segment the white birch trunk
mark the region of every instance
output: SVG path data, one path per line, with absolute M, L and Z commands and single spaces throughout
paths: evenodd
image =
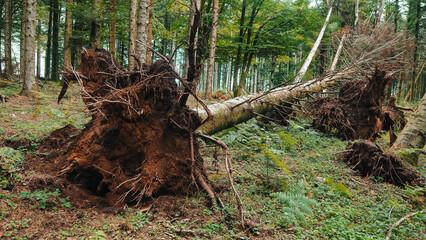
M 331 66 L 330 68 L 330 72 L 334 72 L 336 68 L 341 52 L 343 48 L 343 44 L 346 38 L 346 33 L 344 33 L 340 42 L 336 53 Z
M 381 0 L 380 4 L 375 20 L 375 26 L 376 28 L 379 23 L 380 23 L 381 19 L 381 18 L 385 4 L 385 0 Z
M 303 65 L 299 71 L 295 79 L 296 84 L 297 83 L 301 81 L 306 73 L 319 46 L 321 42 L 326 29 L 328 23 L 330 19 L 333 8 L 334 7 L 330 7 L 329 11 L 321 31 L 314 45 L 305 61 Z
M 361 0 L 356 0 L 355 11 L 355 20 L 354 24 L 355 28 L 356 29 L 359 23 L 359 1 Z
M 256 55 L 255 59 L 255 63 L 256 62 L 254 66 L 254 81 L 253 85 L 254 83 L 253 92 L 256 93 L 257 93 L 258 76 L 258 68 L 257 64 L 258 62 L 258 58 Z

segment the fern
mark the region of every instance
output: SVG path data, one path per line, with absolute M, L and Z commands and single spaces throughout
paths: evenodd
M 274 201 L 280 203 L 282 206 L 280 210 L 283 217 L 281 223 L 282 224 L 296 224 L 300 222 L 304 223 L 306 222 L 305 215 L 313 215 L 313 212 L 310 207 L 312 205 L 316 205 L 317 203 L 315 200 L 307 198 L 307 197 L 301 194 L 296 194 L 280 192 L 270 194 L 270 196 L 275 198 Z

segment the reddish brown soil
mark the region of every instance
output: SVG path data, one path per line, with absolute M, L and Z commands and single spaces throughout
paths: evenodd
M 98 49 L 84 51 L 82 55 L 82 71 L 76 75 L 70 72 L 63 75 L 69 79 L 76 78 L 81 79 L 84 90 L 83 100 L 92 112 L 92 120 L 87 124 L 85 129 L 68 145 L 60 150 L 64 151 L 62 155 L 57 156 L 56 160 L 67 159 L 64 168 L 60 171 L 66 178 L 92 195 L 104 198 L 110 205 L 121 204 L 139 204 L 149 197 L 161 195 L 165 193 L 186 193 L 193 192 L 196 188 L 197 183 L 204 187 L 208 180 L 203 168 L 203 160 L 198 151 L 198 143 L 191 133 L 200 125 L 201 121 L 197 114 L 188 108 L 177 103 L 182 94 L 176 83 L 177 76 L 168 63 L 163 60 L 157 62 L 150 66 L 143 66 L 140 70 L 126 73 L 108 51 Z M 46 141 L 52 143 L 52 139 Z
M 336 132 L 337 136 L 345 140 L 360 139 L 373 139 L 377 137 L 382 129 L 384 118 L 384 113 L 382 109 L 382 103 L 384 99 L 384 89 L 390 77 L 386 75 L 386 72 L 376 69 L 373 75 L 365 80 L 352 81 L 344 84 L 340 89 L 338 97 L 318 98 L 313 100 L 308 103 L 308 108 L 313 119 L 313 124 L 314 128 L 326 133 Z
M 383 181 L 400 186 L 404 186 L 405 184 L 418 185 L 423 185 L 424 181 L 419 173 L 411 166 L 404 163 L 394 155 L 384 152 L 379 146 L 366 142 L 354 142 L 356 143 L 349 144 L 346 150 L 341 156 L 341 160 L 345 162 L 360 172 L 363 177 L 375 176 L 383 179 Z

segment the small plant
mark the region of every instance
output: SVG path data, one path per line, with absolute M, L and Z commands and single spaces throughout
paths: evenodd
M 271 197 L 276 198 L 273 200 L 281 205 L 281 212 L 282 216 L 279 218 L 280 225 L 296 224 L 300 222 L 305 223 L 305 215 L 312 215 L 313 213 L 310 207 L 311 205 L 315 205 L 316 201 L 306 197 L 302 194 L 296 194 L 280 192 L 270 194 Z
M 352 193 L 341 183 L 335 183 L 331 178 L 327 177 L 325 181 L 326 183 L 331 185 L 337 192 L 341 193 L 350 198 L 351 196 L 352 198 Z
M 27 191 L 19 193 L 19 198 L 21 199 L 32 200 L 35 204 L 36 207 L 40 209 L 46 209 L 46 207 L 59 204 L 56 200 L 56 197 L 60 195 L 60 191 L 57 188 L 55 192 L 50 192 L 46 189 L 43 190 L 38 190 L 33 192 L 29 192 Z

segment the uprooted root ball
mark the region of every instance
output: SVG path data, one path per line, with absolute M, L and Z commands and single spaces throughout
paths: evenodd
M 374 176 L 380 178 L 384 181 L 395 185 L 402 186 L 406 184 L 415 185 L 423 185 L 424 181 L 421 178 L 420 174 L 412 167 L 393 155 L 386 153 L 380 148 L 372 143 L 362 142 L 354 142 L 356 143 L 349 144 L 345 152 L 341 156 L 341 160 L 349 165 L 354 169 L 360 172 L 363 177 L 367 177 Z
M 138 71 L 127 72 L 123 70 L 109 52 L 99 49 L 85 51 L 82 55 L 82 72 L 75 74 L 71 72 L 65 73 L 66 78 L 80 80 L 83 91 L 83 98 L 92 114 L 92 119 L 77 137 L 75 142 L 67 151 L 67 162 L 61 172 L 72 182 L 88 190 L 94 195 L 104 197 L 111 205 L 120 202 L 130 204 L 136 204 L 146 198 L 166 193 L 187 192 L 194 190 L 196 185 L 206 187 L 209 183 L 203 167 L 203 160 L 199 153 L 197 142 L 192 133 L 199 127 L 201 120 L 197 114 L 185 106 L 181 106 L 179 102 L 182 92 L 178 87 L 176 81 L 177 75 L 165 60 L 158 61 L 150 66 L 142 65 Z
M 377 137 L 382 129 L 384 114 L 382 108 L 382 104 L 384 97 L 384 90 L 386 85 L 390 78 L 385 71 L 376 70 L 372 76 L 365 80 L 352 81 L 343 85 L 340 89 L 338 97 L 318 98 L 314 99 L 308 103 L 308 109 L 313 119 L 313 127 L 325 133 L 334 133 L 339 137 L 345 140 L 362 139 L 373 139 Z

